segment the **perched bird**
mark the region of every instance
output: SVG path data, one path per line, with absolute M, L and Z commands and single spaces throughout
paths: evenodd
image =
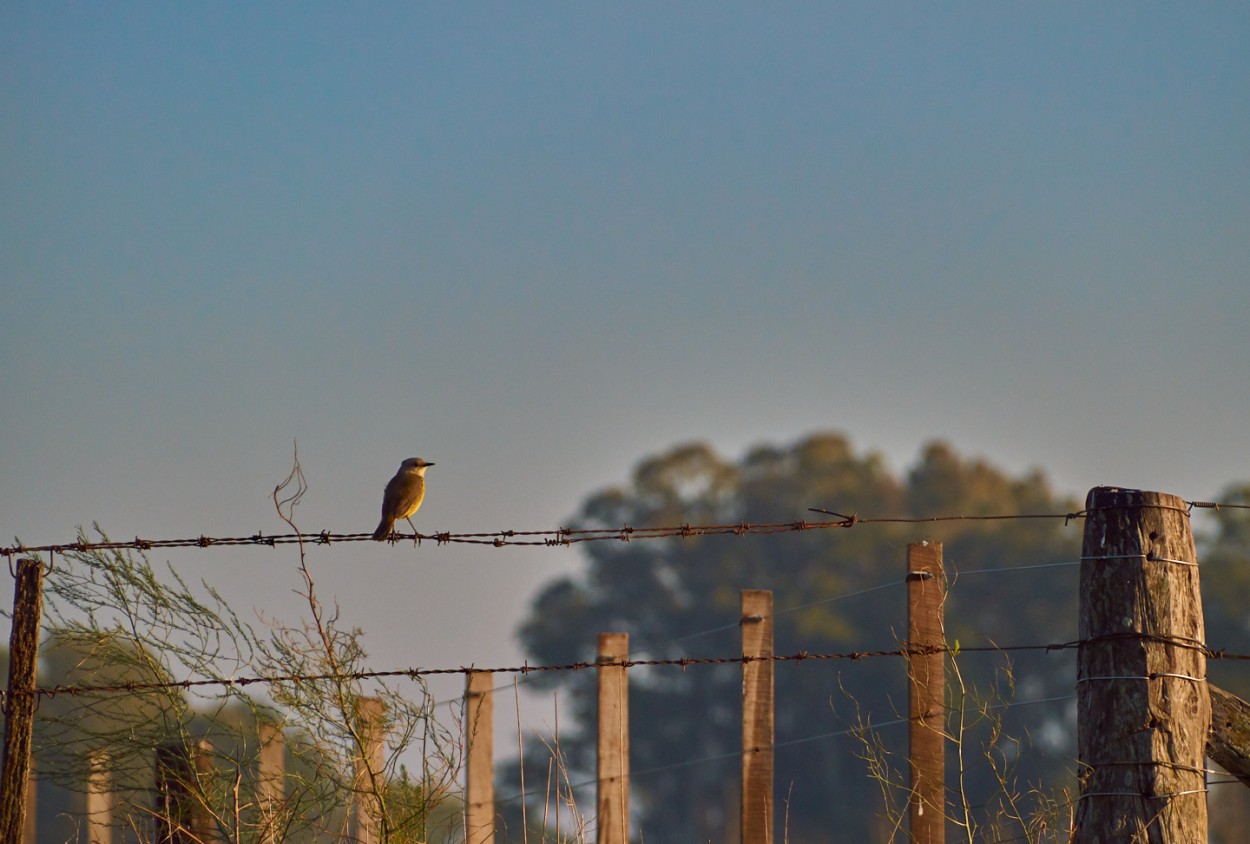
M 416 513 L 423 501 L 425 488 L 424 475 L 427 468 L 436 464 L 428 462 L 422 458 L 416 457 L 404 460 L 394 477 L 387 483 L 384 494 L 381 519 L 372 537 L 375 541 L 383 541 L 391 535 L 395 522 L 399 519 L 408 520 L 411 527 L 410 517 Z

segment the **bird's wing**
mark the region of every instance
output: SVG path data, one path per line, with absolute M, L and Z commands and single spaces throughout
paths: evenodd
M 409 517 L 418 509 L 424 497 L 424 480 L 419 476 L 409 476 L 401 474 L 392 479 L 387 485 L 384 496 L 383 513 L 398 519 Z

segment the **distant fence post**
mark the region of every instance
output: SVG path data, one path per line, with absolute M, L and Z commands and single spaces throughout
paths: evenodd
M 909 544 L 907 554 L 908 629 L 907 644 L 909 648 L 934 649 L 929 653 L 912 654 L 906 660 L 909 682 L 909 764 L 911 780 L 909 798 L 911 839 L 919 844 L 943 844 L 946 818 L 944 768 L 945 715 L 945 640 L 944 623 L 945 583 L 941 543 L 922 542 Z
M 114 837 L 112 812 L 113 808 L 113 792 L 112 779 L 109 769 L 109 755 L 106 750 L 96 749 L 90 753 L 88 763 L 89 767 L 86 800 L 86 827 L 88 844 L 112 844 Z
M 26 824 L 34 825 L 36 819 L 27 816 L 28 789 L 33 790 L 30 782 L 32 737 L 34 714 L 39 631 L 42 608 L 42 588 L 43 566 L 35 559 L 19 559 L 17 565 L 9 654 L 10 658 L 5 713 L 3 766 L 0 770 L 0 841 L 15 842 L 21 841 Z
M 363 745 L 356 760 L 356 797 L 354 811 L 355 841 L 359 844 L 380 844 L 383 839 L 382 833 L 379 800 L 385 789 L 383 778 L 385 726 L 386 709 L 384 700 L 374 697 L 362 697 L 357 700 L 356 709 L 357 727 Z
M 598 733 L 597 758 L 597 844 L 629 844 L 629 758 L 628 680 L 626 668 L 619 664 L 629 657 L 629 637 L 627 633 L 600 633 L 598 640 Z
M 203 804 L 205 793 L 202 785 L 208 782 L 212 772 L 212 744 L 202 739 L 189 748 L 181 741 L 172 741 L 157 747 L 155 780 L 156 804 L 154 811 L 157 844 L 206 844 L 218 840 L 211 814 Z
M 1186 503 L 1178 497 L 1162 493 L 1097 486 L 1087 496 L 1080 582 L 1080 648 L 1077 679 L 1079 800 L 1075 814 L 1073 840 L 1077 844 L 1113 841 L 1168 842 L 1172 844 L 1205 844 L 1208 837 L 1204 753 L 1211 712 L 1206 676 L 1204 632 L 1196 554 Z
M 262 844 L 278 844 L 282 837 L 280 823 L 285 801 L 285 748 L 282 730 L 279 725 L 262 720 L 258 726 L 259 749 L 257 767 L 257 799 L 261 826 L 259 840 Z
M 773 593 L 767 590 L 741 590 L 741 627 L 743 662 L 741 787 L 740 835 L 742 844 L 771 844 L 773 837 L 774 735 L 774 680 Z
M 469 671 L 467 675 L 464 718 L 466 783 L 465 810 L 466 844 L 493 844 L 495 827 L 493 748 L 493 690 L 494 674 L 489 672 Z

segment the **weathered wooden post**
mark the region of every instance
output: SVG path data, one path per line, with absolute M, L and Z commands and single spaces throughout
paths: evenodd
M 1208 838 L 1204 754 L 1211 713 L 1206 677 L 1204 629 L 1195 549 L 1186 502 L 1174 495 L 1098 486 L 1087 495 L 1080 584 L 1080 649 L 1077 685 L 1080 796 L 1075 815 L 1073 841 L 1080 844 L 1134 841 L 1153 844 L 1204 844 Z
M 470 670 L 467 674 L 464 717 L 466 784 L 465 810 L 466 844 L 493 844 L 495 820 L 493 770 L 493 702 L 493 673 Z
M 909 684 L 909 763 L 911 782 L 909 797 L 911 840 L 923 844 L 943 844 L 946 818 L 944 768 L 945 710 L 945 641 L 944 624 L 945 584 L 941 543 L 909 543 L 907 555 L 908 627 L 907 646 L 927 651 L 907 657 Z
M 385 783 L 383 777 L 386 706 L 382 699 L 374 697 L 362 697 L 357 700 L 356 707 L 357 726 L 362 744 L 355 762 L 356 797 L 354 815 L 355 841 L 359 844 L 379 844 L 383 841 L 381 803 L 385 793 Z
M 155 805 L 153 813 L 158 844 L 209 844 L 217 839 L 215 825 L 210 808 L 206 804 L 212 773 L 212 746 L 207 740 L 200 740 L 190 747 L 179 741 L 171 741 L 156 748 Z
M 106 750 L 96 749 L 90 753 L 86 801 L 86 827 L 88 844 L 112 844 L 114 839 L 113 818 L 113 795 L 112 778 L 109 769 L 109 755 Z
M 23 831 L 28 823 L 33 827 L 34 817 L 27 817 L 28 790 L 30 786 L 31 748 L 34 714 L 39 631 L 42 608 L 42 589 L 43 567 L 36 559 L 19 559 L 17 565 L 9 655 L 10 659 L 5 713 L 3 766 L 0 770 L 0 841 L 15 842 L 22 840 Z
M 1250 704 L 1234 695 L 1208 683 L 1212 714 L 1212 722 L 1206 750 L 1208 756 L 1245 785 L 1250 786 Z
M 627 670 L 621 663 L 628 658 L 629 638 L 628 633 L 600 633 L 598 640 L 598 732 L 597 757 L 597 844 L 629 844 L 629 760 L 628 679 Z
M 261 844 L 277 844 L 281 839 L 280 821 L 285 804 L 285 748 L 281 726 L 262 719 L 258 726 L 259 750 L 257 764 L 257 781 L 256 788 L 261 827 L 258 838 Z
M 741 791 L 740 836 L 742 844 L 771 844 L 773 836 L 774 734 L 774 680 L 773 593 L 767 590 L 742 590 L 741 595 L 741 629 L 743 658 Z

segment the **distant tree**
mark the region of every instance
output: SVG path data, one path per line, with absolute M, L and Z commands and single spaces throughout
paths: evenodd
M 739 589 L 764 588 L 774 590 L 776 652 L 858 651 L 897 647 L 905 632 L 904 562 L 907 542 L 940 540 L 951 581 L 947 638 L 964 646 L 1056 643 L 1075 639 L 1080 522 L 1060 518 L 866 525 L 780 534 L 599 542 L 581 546 L 589 561 L 584 575 L 557 579 L 541 591 L 519 633 L 531 660 L 554 664 L 593 659 L 596 632 L 628 631 L 633 652 L 657 658 L 737 654 Z M 931 443 L 905 477 L 897 477 L 878 453 L 857 454 L 842 435 L 821 432 L 786 447 L 759 446 L 735 464 L 702 443 L 687 444 L 639 463 L 628 486 L 601 491 L 586 500 L 578 526 L 601 527 L 814 521 L 811 506 L 868 516 L 1065 514 L 1080 504 L 1055 494 L 1040 471 L 1013 477 L 981 460 L 963 458 L 944 442 Z M 879 725 L 906 715 L 905 667 L 899 658 L 785 664 L 776 669 L 778 837 L 784 822 L 790 844 L 822 841 L 879 839 L 880 790 L 859 758 L 863 749 L 848 737 L 820 737 L 853 726 L 860 715 Z M 630 690 L 632 787 L 643 839 L 651 844 L 730 840 L 737 820 L 740 666 L 722 665 L 631 672 Z M 1008 768 L 1021 784 L 1068 785 L 1074 748 L 1071 701 L 997 708 L 998 763 L 976 762 L 965 772 L 970 804 L 993 802 Z M 1015 656 L 966 654 L 959 658 L 965 679 L 984 696 L 1019 704 L 1071 695 L 1076 656 L 1065 651 Z M 580 731 L 564 729 L 559 744 L 571 768 L 593 772 L 594 676 L 590 671 L 542 675 L 534 682 L 569 689 Z M 876 734 L 887 752 L 905 754 L 906 728 L 900 724 Z M 1015 688 L 1002 688 L 1003 676 L 1015 676 Z M 1003 807 L 981 806 L 989 815 Z

